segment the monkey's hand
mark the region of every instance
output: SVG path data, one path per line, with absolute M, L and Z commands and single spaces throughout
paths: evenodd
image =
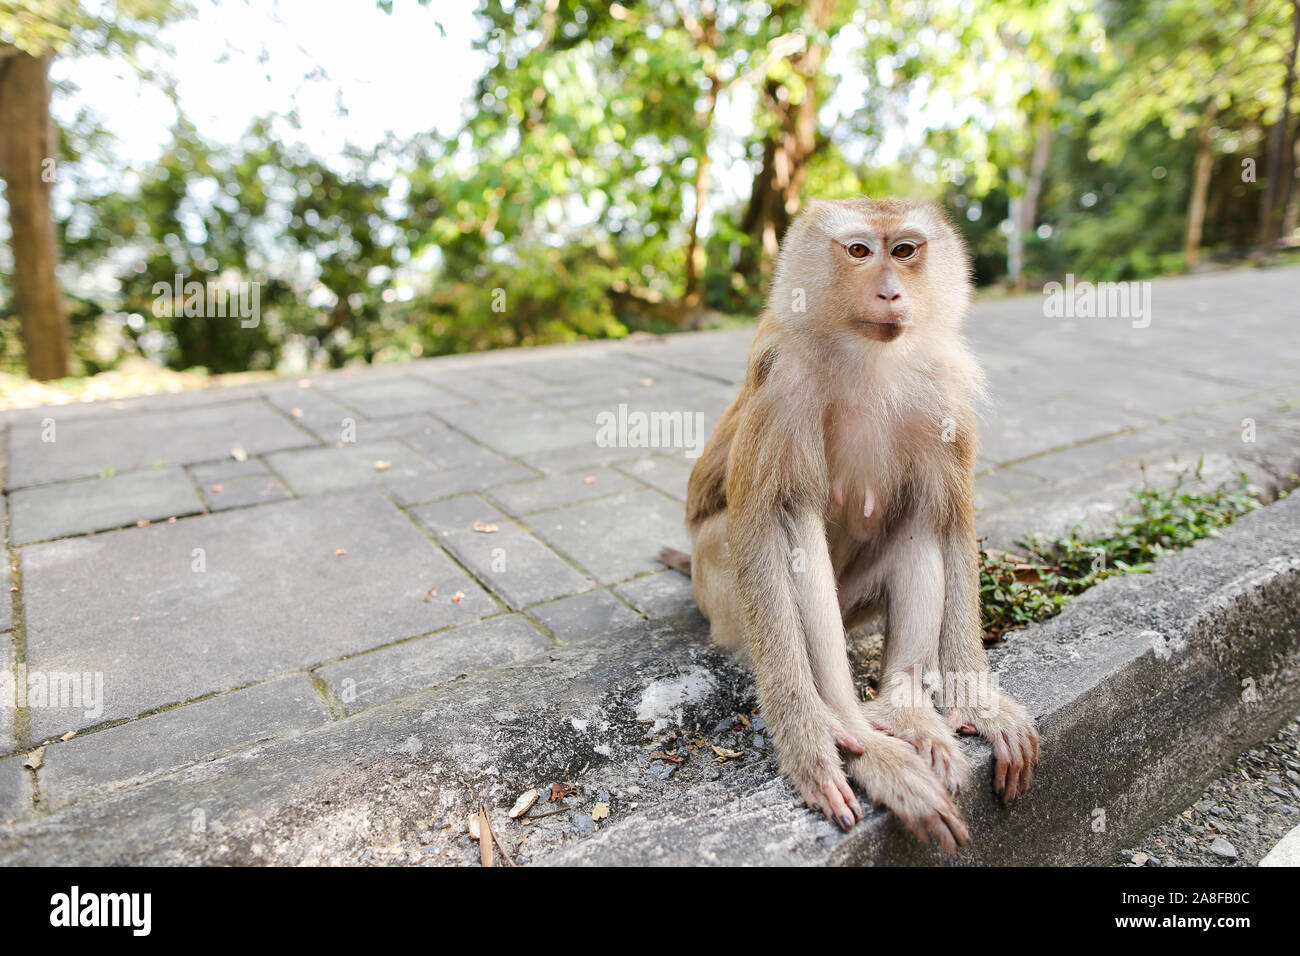
M 825 772 L 812 778 L 794 780 L 802 798 L 812 810 L 823 813 L 827 818 L 847 832 L 863 817 L 864 812 L 841 767 L 825 768 Z
M 886 806 L 924 844 L 932 837 L 949 853 L 968 843 L 969 833 L 957 807 L 939 779 L 911 745 L 874 730 L 866 736 L 864 754 L 849 759 L 848 766 L 850 774 L 876 804 Z
M 1038 760 L 1040 737 L 1033 720 L 1023 706 L 1005 694 L 997 694 L 988 707 L 956 707 L 949 710 L 946 717 L 947 725 L 959 733 L 981 735 L 992 745 L 995 761 L 993 789 L 1006 805 L 1028 790 Z
M 970 769 L 968 761 L 962 752 L 953 728 L 948 726 L 929 702 L 916 706 L 894 704 L 883 698 L 860 705 L 863 715 L 871 726 L 914 747 L 920 757 L 929 767 L 950 794 L 957 794 L 969 777 Z

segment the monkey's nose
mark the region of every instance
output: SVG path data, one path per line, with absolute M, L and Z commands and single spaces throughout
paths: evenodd
M 877 292 L 877 298 L 889 302 L 893 302 L 899 300 L 901 297 L 901 293 L 897 292 Z

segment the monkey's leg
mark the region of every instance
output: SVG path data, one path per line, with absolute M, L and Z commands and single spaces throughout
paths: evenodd
M 972 520 L 956 520 L 944 536 L 945 598 L 939 648 L 939 659 L 947 724 L 960 733 L 978 733 L 991 743 L 995 759 L 993 789 L 1007 804 L 1028 789 L 1039 754 L 1039 736 L 1032 718 L 1020 704 L 998 690 L 990 674 L 980 626 L 978 552 Z
M 879 697 L 861 708 L 871 724 L 912 745 L 949 792 L 956 794 L 970 772 L 954 733 L 935 710 L 935 682 L 938 677 L 940 636 L 945 602 L 945 566 L 940 540 L 922 521 L 908 519 L 893 534 L 880 559 L 887 599 L 888 613 Z
M 694 596 L 698 609 L 710 623 L 712 639 L 730 649 L 739 649 L 744 645 L 743 629 L 736 603 L 736 588 L 729 564 L 729 550 L 727 544 L 727 516 L 725 509 L 707 518 L 694 529 L 692 537 L 691 576 Z
M 852 679 L 833 568 L 826 545 L 824 525 L 819 518 L 809 515 L 794 520 L 791 529 L 794 556 L 802 560 L 794 574 L 796 599 L 804 626 L 805 646 L 819 695 L 830 710 L 830 727 L 837 743 L 850 754 L 848 765 L 851 775 L 876 803 L 887 806 L 923 843 L 932 835 L 949 853 L 967 842 L 968 832 L 955 805 L 913 747 L 886 735 L 866 721 Z M 951 736 L 934 711 L 930 711 L 941 731 Z

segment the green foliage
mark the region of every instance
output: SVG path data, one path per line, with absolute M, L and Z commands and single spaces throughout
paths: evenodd
M 332 366 L 676 328 L 690 307 L 739 316 L 760 311 L 770 276 L 745 197 L 721 204 L 721 156 L 744 157 L 763 196 L 758 174 L 775 141 L 793 134 L 791 106 L 816 101 L 810 152 L 793 176 L 804 196 L 892 195 L 943 201 L 968 241 L 979 284 L 1004 282 L 1014 260 L 1031 286 L 1071 271 L 1091 281 L 1135 279 L 1180 270 L 1199 130 L 1207 123 L 1215 162 L 1203 236 L 1210 253 L 1241 254 L 1254 244 L 1261 184 L 1240 175 L 1244 164 L 1264 169 L 1268 125 L 1300 109 L 1300 87 L 1282 102 L 1292 23 L 1291 0 L 982 0 L 903 0 L 886 6 L 782 0 L 650 0 L 598 5 L 572 0 L 477 0 L 478 47 L 487 60 L 459 135 L 373 143 L 324 158 L 299 147 L 294 115 L 256 118 L 236 145 L 210 142 L 182 115 L 160 157 L 138 169 L 125 169 L 111 135 L 84 111 L 60 132 L 59 194 L 71 210 L 60 226 L 76 367 L 89 374 L 141 353 L 176 369 L 240 370 Z M 165 24 L 192 10 L 183 0 L 27 0 L 0 6 L 0 44 L 62 56 L 107 55 L 134 65 Z M 199 283 L 258 282 L 262 320 L 252 329 L 223 318 L 163 314 L 153 289 L 177 276 Z M 0 274 L 0 368 L 19 368 L 15 317 Z M 700 171 L 712 161 L 712 177 L 689 291 L 688 258 Z M 1008 220 L 1035 191 L 1039 197 L 1026 229 L 1010 229 Z M 737 105 L 749 110 L 750 126 L 734 122 Z M 812 72 L 804 55 L 819 50 Z M 170 77 L 152 77 L 171 93 Z
M 1214 536 L 1240 516 L 1260 507 L 1260 501 L 1242 474 L 1236 482 L 1227 482 L 1208 490 L 1186 489 L 1182 476 L 1172 488 L 1144 486 L 1132 492 L 1131 504 L 1112 529 L 1099 533 L 1086 533 L 1077 528 L 1048 541 L 1035 534 L 1020 544 L 1030 552 L 1029 559 L 997 551 L 981 550 L 980 587 L 985 632 L 988 639 L 998 639 L 1006 632 L 1055 615 L 1075 595 L 1112 576 L 1150 571 L 1158 557 L 1186 548 L 1198 540 Z

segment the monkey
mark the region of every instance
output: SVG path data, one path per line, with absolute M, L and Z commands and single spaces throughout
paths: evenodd
M 887 807 L 922 843 L 933 839 L 949 853 L 968 843 L 970 833 L 954 800 L 970 773 L 956 734 L 980 734 L 993 746 L 995 792 L 1007 804 L 1028 789 L 1038 757 L 1039 735 L 1027 711 L 991 681 L 981 626 L 973 490 L 977 437 L 975 410 L 984 390 L 983 376 L 960 332 L 971 297 L 971 267 L 964 243 L 937 203 L 858 198 L 811 201 L 787 230 L 739 394 L 727 408 L 695 464 L 688 482 L 686 518 L 693 553 L 664 549 L 659 560 L 691 575 L 695 600 L 717 644 L 746 653 L 780 768 L 810 808 L 848 831 L 865 815 L 849 777 L 876 803 Z M 872 702 L 858 699 L 848 658 L 846 634 L 880 616 L 886 620 L 880 692 Z

